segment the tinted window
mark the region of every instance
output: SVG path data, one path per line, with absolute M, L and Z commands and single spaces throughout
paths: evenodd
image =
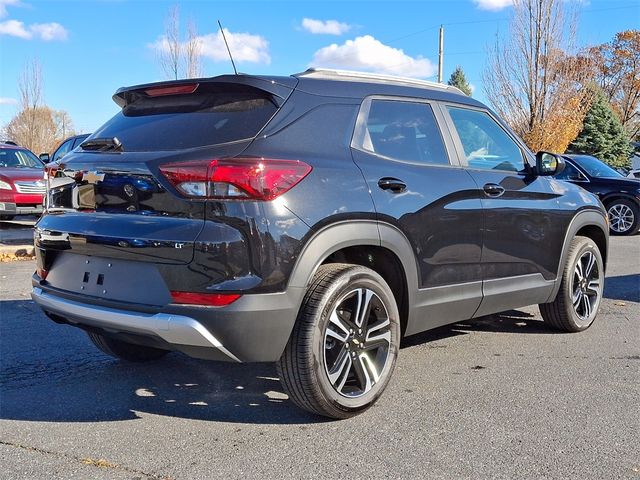
M 432 164 L 448 165 L 449 161 L 435 117 L 430 104 L 382 100 L 373 100 L 371 106 L 367 120 L 364 142 L 361 148 L 394 159 Z
M 522 153 L 519 147 L 491 116 L 484 112 L 454 107 L 447 107 L 460 139 L 468 165 L 473 168 L 482 169 L 490 169 L 514 171 L 521 171 L 524 167 L 524 161 Z
M 52 161 L 56 161 L 59 160 L 67 153 L 72 149 L 73 139 L 70 139 L 65 142 L 55 151 L 53 156 Z
M 27 150 L 7 149 L 0 149 L 0 167 L 27 168 L 42 168 L 43 165 L 40 161 L 34 154 Z
M 88 135 L 83 135 L 76 138 L 73 143 L 73 147 L 71 148 L 74 148 L 81 144 L 89 135 L 87 134 Z
M 194 94 L 150 97 L 143 93 L 137 93 L 123 110 L 92 134 L 91 138 L 118 137 L 125 151 L 173 150 L 218 144 L 254 137 L 275 112 L 277 108 L 270 95 L 260 90 L 239 85 L 202 84 Z
M 585 170 L 590 176 L 598 178 L 600 177 L 605 178 L 617 178 L 623 176 L 615 170 L 596 158 L 588 156 L 576 156 L 575 159 L 576 163 Z
M 574 166 L 569 162 L 565 162 L 565 166 L 564 170 L 555 176 L 557 178 L 563 180 L 582 181 L 586 180 L 583 174 Z

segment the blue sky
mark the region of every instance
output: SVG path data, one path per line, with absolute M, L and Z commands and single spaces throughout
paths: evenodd
M 191 17 L 201 37 L 205 77 L 231 72 L 231 66 L 219 41 L 216 21 L 220 18 L 229 35 L 238 70 L 246 73 L 286 75 L 304 70 L 310 65 L 372 70 L 433 79 L 438 60 L 438 26 L 444 23 L 445 33 L 444 75 L 446 80 L 456 65 L 461 65 L 475 89 L 474 96 L 484 101 L 481 78 L 488 46 L 494 41 L 497 32 L 507 33 L 511 0 L 391 1 L 308 1 L 286 2 L 264 1 L 152 1 L 96 0 L 56 1 L 0 0 L 0 125 L 7 123 L 17 111 L 17 80 L 26 62 L 35 57 L 42 63 L 45 101 L 51 108 L 65 110 L 71 115 L 77 130 L 90 132 L 118 111 L 110 96 L 121 86 L 165 79 L 158 65 L 156 50 L 163 34 L 166 16 L 172 6 L 178 4 L 183 25 Z M 578 44 L 583 46 L 609 41 L 616 32 L 640 27 L 640 2 L 636 0 L 581 0 L 579 6 Z

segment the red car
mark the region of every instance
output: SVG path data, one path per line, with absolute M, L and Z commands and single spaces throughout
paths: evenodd
M 15 215 L 32 214 L 40 214 L 42 210 L 43 196 L 46 189 L 46 184 L 44 180 L 44 165 L 32 152 L 25 148 L 8 144 L 0 144 L 0 220 L 11 220 Z

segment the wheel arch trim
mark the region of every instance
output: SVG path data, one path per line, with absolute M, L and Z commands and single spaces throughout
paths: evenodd
M 556 276 L 555 284 L 549 297 L 547 303 L 553 301 L 557 295 L 561 283 L 564 268 L 568 255 L 571 242 L 581 228 L 592 226 L 601 229 L 604 235 L 606 246 L 606 251 L 600 253 L 603 257 L 603 261 L 606 270 L 606 260 L 608 256 L 609 242 L 609 229 L 607 220 L 604 215 L 606 214 L 598 210 L 590 210 L 582 210 L 576 214 L 571 221 L 566 231 L 559 263 Z
M 418 271 L 413 250 L 406 236 L 397 228 L 387 223 L 368 220 L 360 221 L 340 221 L 324 227 L 314 234 L 312 238 L 308 240 L 299 255 L 288 282 L 288 287 L 306 288 L 315 273 L 324 260 L 332 254 L 346 247 L 363 246 L 373 246 L 386 248 L 398 258 L 403 267 L 410 299 L 412 291 L 418 291 Z

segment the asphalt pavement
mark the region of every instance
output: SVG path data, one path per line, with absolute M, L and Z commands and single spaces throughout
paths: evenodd
M 581 479 L 640 478 L 640 236 L 612 238 L 604 301 L 597 321 L 586 333 L 560 334 L 546 328 L 535 306 L 441 328 L 405 340 L 392 381 L 380 401 L 365 414 L 346 421 L 328 421 L 298 410 L 283 394 L 273 365 L 239 365 L 194 360 L 175 352 L 153 364 L 125 365 L 98 352 L 80 330 L 51 323 L 35 306 L 29 296 L 33 260 L 0 264 L 0 479 L 297 478 L 502 478 L 536 478 Z

